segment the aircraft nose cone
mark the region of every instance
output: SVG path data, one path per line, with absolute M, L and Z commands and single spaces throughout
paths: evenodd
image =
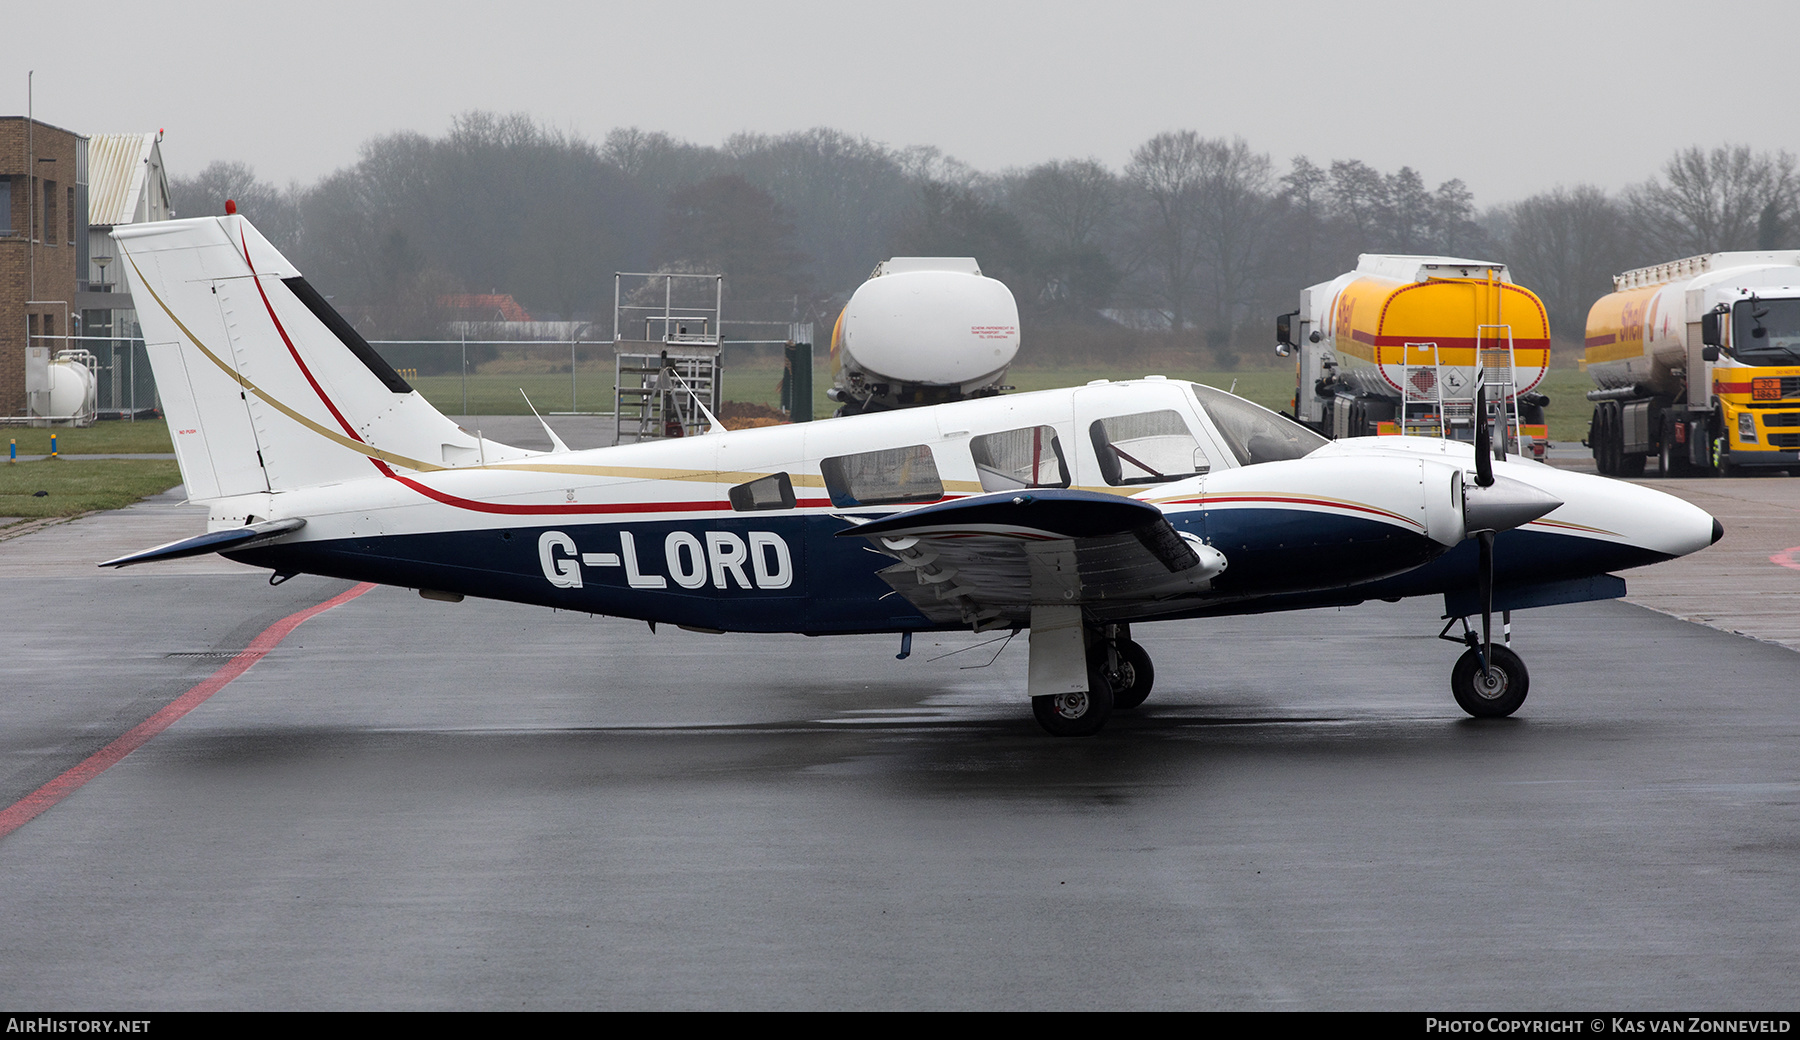
M 1466 530 L 1470 533 L 1481 531 L 1504 531 L 1518 527 L 1544 516 L 1562 505 L 1564 501 L 1539 488 L 1512 478 L 1496 476 L 1493 484 L 1485 488 L 1469 482 L 1464 488 L 1464 516 Z
M 1724 530 L 1719 520 L 1714 518 L 1712 524 L 1711 544 L 1715 544 L 1724 536 Z

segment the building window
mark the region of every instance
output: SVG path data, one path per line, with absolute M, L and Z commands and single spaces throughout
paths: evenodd
M 9 236 L 13 234 L 15 225 L 12 218 L 12 181 L 10 177 L 0 176 L 0 235 Z
M 71 246 L 76 245 L 75 198 L 75 192 L 74 187 L 66 188 L 67 202 L 65 213 L 67 244 Z
M 43 185 L 44 213 L 42 242 L 47 245 L 56 245 L 57 216 L 56 203 L 56 181 L 44 180 Z

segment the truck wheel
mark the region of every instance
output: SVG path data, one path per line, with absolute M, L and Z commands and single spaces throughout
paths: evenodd
M 1711 453 L 1712 461 L 1712 476 L 1719 478 L 1727 478 L 1734 475 L 1734 469 L 1729 458 L 1729 453 L 1725 446 L 1725 441 L 1722 437 L 1714 440 Z
M 1659 475 L 1666 478 L 1687 476 L 1690 469 L 1685 447 L 1677 451 L 1676 432 L 1681 423 L 1674 420 L 1665 420 L 1660 434 Z
M 1621 463 L 1619 467 L 1619 475 L 1628 478 L 1640 478 L 1645 472 L 1648 456 L 1643 454 L 1635 454 L 1625 455 L 1621 450 Z
M 1594 422 L 1595 429 L 1593 450 L 1597 470 L 1601 475 L 1614 476 L 1618 474 L 1618 456 L 1615 445 L 1619 433 L 1615 419 L 1613 402 L 1602 402 L 1596 406 Z

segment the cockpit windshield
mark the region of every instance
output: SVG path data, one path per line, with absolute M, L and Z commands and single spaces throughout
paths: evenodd
M 1211 387 L 1195 384 L 1193 389 L 1199 402 L 1242 465 L 1297 459 L 1307 455 L 1328 443 L 1325 438 L 1276 413 L 1246 400 Z
M 1762 299 L 1753 296 L 1735 303 L 1732 314 L 1732 354 L 1740 361 L 1751 364 L 1776 365 L 1800 364 L 1800 298 Z

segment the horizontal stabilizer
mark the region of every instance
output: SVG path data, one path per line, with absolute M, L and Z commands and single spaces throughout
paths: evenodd
M 100 567 L 123 567 L 148 562 L 168 560 L 219 552 L 249 548 L 302 528 L 306 522 L 302 517 L 262 522 L 226 530 L 212 532 L 162 545 L 143 551 L 100 563 Z
M 1091 492 L 1059 489 L 1035 489 L 1030 491 L 984 495 L 926 506 L 853 527 L 839 533 L 840 537 L 893 538 L 979 534 L 1026 539 L 1092 539 L 1131 534 L 1172 573 L 1195 566 L 1199 561 L 1192 549 L 1181 539 L 1158 507 L 1133 499 Z

